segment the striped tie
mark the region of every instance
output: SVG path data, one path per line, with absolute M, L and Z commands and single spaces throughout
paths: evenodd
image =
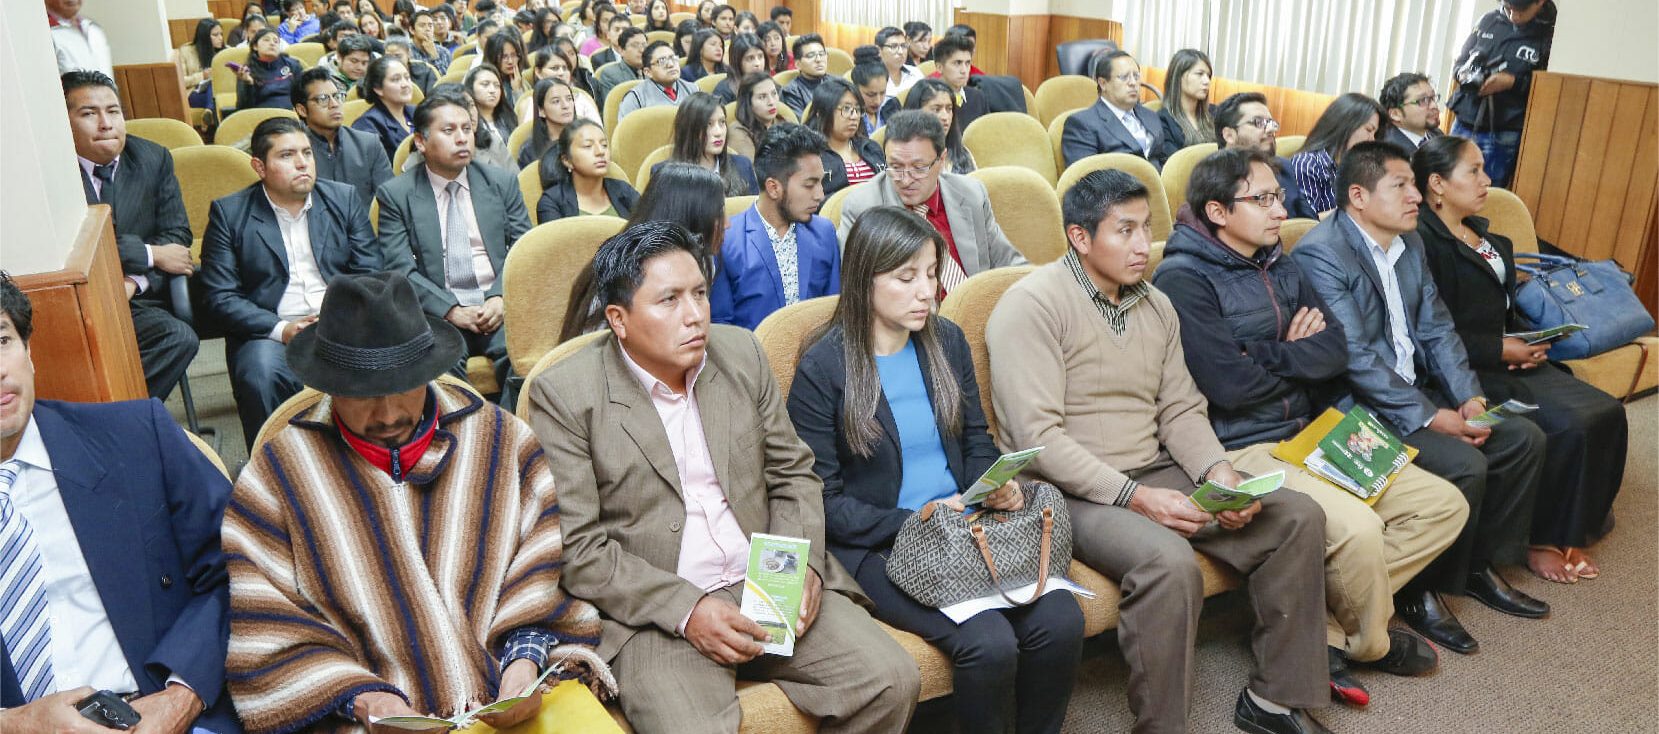
M 945 261 L 939 268 L 938 276 L 941 291 L 946 296 L 969 277 L 960 263 L 947 247 Z M 925 203 L 908 206 L 911 210 L 926 219 L 930 212 L 930 207 Z
M 44 567 L 32 528 L 13 503 L 11 491 L 21 465 L 14 460 L 0 464 L 0 637 L 11 660 L 26 701 L 33 701 L 56 690 L 51 657 L 51 632 L 44 588 Z

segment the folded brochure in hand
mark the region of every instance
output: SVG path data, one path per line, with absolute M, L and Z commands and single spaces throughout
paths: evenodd
M 796 627 L 803 598 L 810 547 L 809 540 L 753 532 L 750 539 L 750 553 L 740 610 L 743 615 L 753 620 L 770 635 L 770 639 L 762 643 L 764 653 L 785 656 L 792 655 L 796 637 Z
M 1538 406 L 1514 399 L 1510 399 L 1499 405 L 1469 419 L 1467 423 L 1472 426 L 1480 428 L 1490 428 L 1503 422 L 1509 417 L 1537 411 Z
M 377 726 L 383 726 L 414 731 L 428 731 L 436 729 L 463 729 L 468 727 L 479 717 L 505 711 L 530 697 L 551 676 L 563 668 L 562 661 L 548 667 L 539 677 L 515 697 L 504 699 L 446 718 L 415 716 L 370 717 L 370 723 Z
M 1039 445 L 1033 448 L 1005 454 L 998 458 L 969 489 L 964 492 L 960 502 L 965 506 L 979 505 L 991 494 L 1017 475 L 1045 448 Z
M 1285 472 L 1281 470 L 1243 481 L 1236 487 L 1229 488 L 1213 480 L 1209 480 L 1195 489 L 1189 498 L 1199 508 L 1212 514 L 1243 509 L 1262 497 L 1279 489 L 1284 484 Z
M 1580 331 L 1588 330 L 1588 326 L 1578 323 L 1569 323 L 1539 330 L 1522 332 L 1506 333 L 1504 338 L 1517 338 L 1531 345 L 1558 341 Z
M 1366 410 L 1357 406 L 1347 414 L 1329 408 L 1295 436 L 1279 443 L 1273 450 L 1273 455 L 1282 461 L 1301 467 L 1329 483 L 1350 492 L 1369 504 L 1373 504 L 1417 453 L 1417 448 L 1402 443 Z M 1332 457 L 1336 448 L 1353 455 L 1341 457 L 1350 464 L 1355 460 L 1371 465 L 1372 475 L 1348 468 Z M 1388 467 L 1386 472 L 1378 473 L 1382 466 Z

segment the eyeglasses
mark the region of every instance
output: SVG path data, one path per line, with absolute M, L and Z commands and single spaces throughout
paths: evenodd
M 1255 203 L 1260 207 L 1264 209 L 1270 209 L 1276 204 L 1284 202 L 1286 197 L 1286 192 L 1282 189 L 1276 189 L 1276 190 L 1248 196 L 1234 197 L 1233 201 L 1237 202 L 1250 201 Z
M 802 54 L 800 58 L 803 60 L 816 61 L 827 59 L 827 52 L 823 51 L 816 51 Z
M 1129 72 L 1110 77 L 1116 81 L 1128 84 L 1139 84 L 1142 78 L 1140 72 Z
M 1280 128 L 1280 124 L 1274 119 L 1270 117 L 1259 117 L 1244 121 L 1245 122 L 1262 130 L 1268 132 L 1276 131 Z
M 678 65 L 678 60 L 672 56 L 667 57 L 662 57 L 650 63 L 649 65 L 665 69 L 674 67 Z
M 1414 106 L 1425 109 L 1430 109 L 1438 106 L 1439 98 L 1437 94 L 1431 94 L 1415 100 L 1407 101 L 1402 102 L 1402 107 Z
M 859 106 L 846 105 L 835 107 L 835 111 L 843 117 L 855 118 L 862 114 L 862 110 Z
M 882 46 L 883 50 L 894 52 L 904 52 L 907 48 L 907 44 L 902 43 L 898 44 L 889 44 Z
M 921 164 L 907 167 L 902 167 L 894 166 L 887 169 L 888 173 L 895 178 L 912 179 L 920 178 L 926 175 L 941 158 L 936 157 L 932 160 L 925 164 Z

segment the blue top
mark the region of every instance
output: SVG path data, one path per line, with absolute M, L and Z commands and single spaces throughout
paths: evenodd
M 950 497 L 957 492 L 957 484 L 948 464 L 913 340 L 907 342 L 904 348 L 890 356 L 876 356 L 875 360 L 884 394 L 898 429 L 902 463 L 902 477 L 898 502 L 899 508 L 918 511 L 928 502 Z

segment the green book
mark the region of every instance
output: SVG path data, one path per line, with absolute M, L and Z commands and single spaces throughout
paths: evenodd
M 1402 469 L 1411 460 L 1403 443 L 1389 431 L 1365 408 L 1356 405 L 1342 419 L 1318 444 L 1324 459 L 1363 488 L 1367 495 L 1374 495 L 1386 487 L 1392 475 Z
M 1482 428 L 1490 428 L 1503 422 L 1510 417 L 1536 411 L 1538 406 L 1514 399 L 1510 399 L 1499 405 L 1491 408 L 1467 421 L 1469 425 Z
M 1197 487 L 1188 498 L 1201 509 L 1212 514 L 1227 511 L 1243 509 L 1262 497 L 1279 489 L 1284 484 L 1285 472 L 1282 470 L 1245 480 L 1236 487 L 1230 488 L 1211 480 Z
M 428 731 L 434 729 L 463 729 L 468 727 L 479 717 L 508 710 L 530 696 L 552 675 L 562 669 L 562 661 L 548 667 L 539 677 L 515 697 L 500 700 L 448 718 L 417 716 L 370 717 L 370 723 L 374 725 L 413 731 Z
M 753 533 L 750 539 L 751 548 L 740 611 L 768 632 L 770 639 L 762 644 L 764 653 L 791 656 L 796 638 L 796 627 L 803 596 L 810 546 L 809 540 L 758 533 Z
M 962 495 L 961 501 L 964 506 L 977 505 L 1024 469 L 1045 448 L 1041 446 L 1021 451 L 1004 454 Z

